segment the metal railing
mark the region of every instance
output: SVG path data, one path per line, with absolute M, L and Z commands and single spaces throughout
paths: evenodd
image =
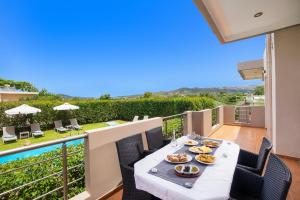
M 11 162 L 2 164 L 0 166 L 0 183 L 1 181 L 0 199 L 19 199 L 18 194 L 28 195 L 23 199 L 32 199 L 36 200 L 41 199 L 49 199 L 51 194 L 58 198 L 68 199 L 69 189 L 73 188 L 70 186 L 82 180 L 84 185 L 84 148 L 86 144 L 87 136 L 88 135 L 84 134 L 67 138 L 34 145 L 10 150 L 2 152 L 0 152 L 0 158 L 7 156 L 51 146 L 61 144 L 60 150 L 56 149 L 50 152 L 48 158 L 41 157 L 41 161 L 38 156 L 33 157 L 34 159 L 29 161 L 29 163 L 25 163 L 20 160 L 16 162 L 20 162 L 21 166 L 17 166 L 14 168 L 5 169 L 5 165 L 10 165 Z M 84 139 L 83 148 L 67 147 L 67 143 L 72 141 Z M 7 183 L 7 181 L 12 181 L 20 184 L 21 185 L 16 185 L 11 188 L 5 188 L 3 183 Z M 46 175 L 39 177 L 34 177 L 34 174 L 29 173 L 46 173 Z M 44 181 L 48 181 L 50 185 L 44 185 Z M 74 177 L 68 177 L 68 173 L 74 175 Z M 48 166 L 46 170 L 43 165 L 47 165 Z M 8 180 L 11 178 L 16 178 L 16 180 Z M 68 160 L 68 158 L 73 158 L 73 160 Z M 22 176 L 22 180 L 17 176 Z M 56 182 L 56 179 L 62 179 Z M 81 161 L 80 154 L 83 158 Z M 42 189 L 37 187 L 44 187 Z M 41 183 L 41 186 L 37 185 Z
M 251 123 L 251 106 L 236 106 L 235 109 L 235 121 L 239 123 L 243 123 L 247 124 Z
M 219 124 L 219 108 L 213 108 L 212 111 L 212 126 L 214 126 L 218 124 Z
M 170 115 L 172 116 L 163 117 L 163 127 L 164 133 L 166 138 L 171 138 L 172 136 L 173 131 L 175 131 L 177 135 L 181 135 L 184 131 L 184 122 L 186 117 L 186 113 L 180 113 L 182 114 Z

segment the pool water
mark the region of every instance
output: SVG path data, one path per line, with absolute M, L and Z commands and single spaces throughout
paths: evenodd
M 55 145 L 49 146 L 32 150 L 27 151 L 19 153 L 6 156 L 0 158 L 0 164 L 2 164 L 19 159 L 22 159 L 34 156 L 37 156 L 47 152 L 53 151 L 57 149 L 62 147 L 62 144 L 57 144 Z M 69 146 L 72 145 L 76 145 L 80 144 L 84 142 L 84 139 L 77 139 L 79 140 L 74 140 L 66 143 L 68 147 Z

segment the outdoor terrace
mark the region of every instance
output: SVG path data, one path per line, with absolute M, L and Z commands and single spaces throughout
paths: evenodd
M 241 126 L 231 125 L 223 125 L 209 137 L 217 139 L 223 139 L 232 141 L 240 145 L 241 148 L 253 152 L 258 153 L 262 139 L 266 134 L 266 130 L 263 128 L 258 128 Z M 300 195 L 300 188 L 296 186 L 300 185 L 300 161 L 295 159 L 290 158 L 281 156 L 281 157 L 291 170 L 293 176 L 293 180 L 290 191 L 288 195 L 288 200 L 297 200 Z M 107 200 L 118 200 L 122 199 L 122 191 L 121 187 L 114 193 L 112 193 L 110 197 L 107 197 Z
M 115 142 L 121 139 L 142 132 L 144 145 L 147 149 L 147 143 L 144 132 L 156 127 L 162 126 L 168 136 L 172 130 L 176 130 L 178 136 L 193 132 L 200 135 L 213 138 L 230 140 L 240 145 L 241 148 L 257 153 L 262 139 L 266 134 L 264 119 L 264 107 L 260 106 L 241 107 L 229 106 L 221 106 L 214 109 L 210 109 L 199 111 L 188 111 L 181 114 L 163 118 L 159 117 L 125 123 L 112 127 L 108 127 L 86 131 L 85 134 L 41 144 L 38 144 L 8 151 L 4 153 L 0 153 L 0 156 L 9 155 L 34 149 L 38 149 L 55 144 L 61 144 L 61 153 L 57 152 L 56 158 L 61 160 L 60 167 L 43 177 L 29 181 L 28 183 L 0 192 L 0 196 L 4 197 L 8 194 L 25 188 L 51 177 L 57 177 L 57 186 L 49 189 L 35 199 L 40 199 L 52 195 L 53 193 L 66 199 L 121 199 L 122 189 L 122 181 Z M 293 181 L 288 198 L 292 200 L 296 199 L 300 194 L 299 188 L 295 188 L 299 181 L 299 161 L 288 158 L 283 158 L 293 173 Z M 74 149 L 67 149 L 68 142 L 79 139 L 83 139 L 84 152 Z M 46 162 L 50 160 L 43 160 L 34 163 L 5 171 L 1 171 L 0 176 L 6 175 L 10 173 L 15 173 L 19 170 L 23 170 L 32 165 L 39 164 Z M 79 190 L 73 190 L 77 181 L 81 185 Z M 75 162 L 71 159 L 77 156 L 81 159 Z M 240 109 L 246 109 L 245 113 L 240 111 Z M 73 175 L 80 174 L 80 177 Z

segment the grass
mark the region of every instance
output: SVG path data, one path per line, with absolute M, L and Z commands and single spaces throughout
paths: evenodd
M 28 138 L 24 139 L 19 139 L 15 142 L 7 143 L 0 143 L 0 151 L 3 151 L 16 148 L 19 147 L 25 146 L 27 144 L 34 144 L 38 143 L 45 142 L 58 139 L 80 134 L 87 130 L 97 129 L 98 128 L 107 127 L 108 125 L 104 122 L 100 122 L 102 123 L 98 123 L 86 124 L 82 125 L 83 130 L 74 130 L 63 133 L 59 133 L 53 130 L 50 130 L 44 131 L 44 136 L 40 137 L 33 138 L 33 137 Z M 119 123 L 124 123 L 124 121 L 120 120 L 114 120 Z

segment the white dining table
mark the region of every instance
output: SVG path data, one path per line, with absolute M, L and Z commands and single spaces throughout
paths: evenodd
M 230 190 L 235 169 L 237 162 L 239 151 L 240 149 L 238 145 L 233 142 L 224 140 L 215 152 L 216 160 L 214 165 L 207 166 L 203 172 L 194 184 L 192 188 L 187 188 L 164 179 L 147 172 L 164 160 L 167 155 L 173 153 L 182 148 L 184 141 L 189 140 L 185 135 L 177 140 L 180 145 L 176 146 L 169 144 L 166 146 L 137 162 L 134 166 L 134 174 L 136 186 L 137 189 L 145 191 L 163 200 L 227 200 L 229 197 Z M 170 164 L 171 169 L 175 165 Z

